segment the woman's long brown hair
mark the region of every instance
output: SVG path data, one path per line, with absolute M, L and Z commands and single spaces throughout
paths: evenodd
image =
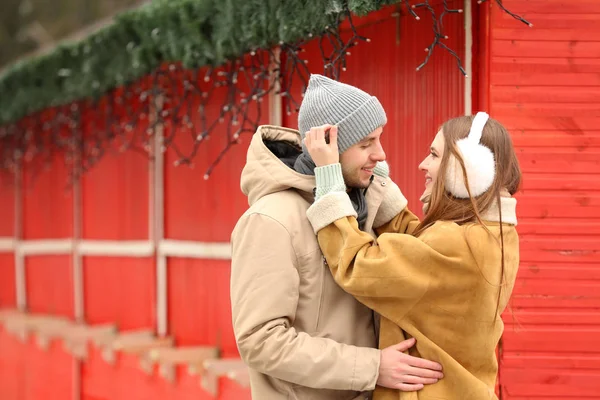
M 505 128 L 497 121 L 490 118 L 484 127 L 480 143 L 490 149 L 494 156 L 496 174 L 491 187 L 484 193 L 477 197 L 473 197 L 468 189 L 468 180 L 463 160 L 456 145 L 456 140 L 467 138 L 474 116 L 464 116 L 448 120 L 441 128 L 445 141 L 444 151 L 436 179 L 434 183 L 425 217 L 415 231 L 415 235 L 417 236 L 438 221 L 452 221 L 460 225 L 476 221 L 489 231 L 481 219 L 481 214 L 488 210 L 492 204 L 497 203 L 501 213 L 500 201 L 502 189 L 506 189 L 510 195 L 514 195 L 519 189 L 521 178 L 521 171 L 510 136 Z M 461 167 L 469 195 L 469 199 L 462 199 L 452 196 L 445 187 L 445 178 L 448 168 L 448 161 L 451 154 L 455 156 Z M 501 276 L 501 285 L 504 279 L 504 242 L 502 226 L 502 215 L 500 214 Z M 498 295 L 497 313 L 500 302 L 501 290 Z

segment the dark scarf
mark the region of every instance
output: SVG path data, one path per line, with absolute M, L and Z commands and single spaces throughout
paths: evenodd
M 368 216 L 367 202 L 366 201 L 365 194 L 366 190 L 362 190 L 358 188 L 352 188 L 348 193 L 352 204 L 358 216 L 357 219 L 358 221 L 359 229 L 363 230 Z M 293 166 L 293 169 L 302 174 L 307 175 L 314 175 L 315 164 L 308 154 L 302 152 L 296 159 Z

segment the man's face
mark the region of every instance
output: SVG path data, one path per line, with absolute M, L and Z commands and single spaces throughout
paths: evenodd
M 387 158 L 381 144 L 380 139 L 383 129 L 381 126 L 372 132 L 362 140 L 349 148 L 340 155 L 340 161 L 345 182 L 348 187 L 357 188 L 366 188 L 370 183 L 371 176 L 373 175 L 373 169 L 378 161 L 383 161 Z

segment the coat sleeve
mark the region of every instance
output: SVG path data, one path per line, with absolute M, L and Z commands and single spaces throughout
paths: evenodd
M 463 256 L 469 253 L 458 225 L 449 223 L 435 227 L 441 232 L 434 236 L 443 240 L 434 239 L 427 242 L 408 234 L 385 233 L 377 238 L 377 246 L 369 234 L 360 230 L 354 216 L 339 216 L 341 217 L 318 231 L 318 241 L 336 282 L 346 291 L 354 296 L 365 305 L 398 324 L 409 311 L 430 291 L 434 291 L 443 285 L 443 270 L 449 267 L 459 267 Z M 330 220 L 335 217 L 336 210 L 342 210 L 346 208 L 344 204 L 347 198 L 339 194 L 330 194 L 309 208 L 309 220 L 316 226 L 322 226 L 326 222 L 323 218 Z
M 275 220 L 262 214 L 251 214 L 242 217 L 232 236 L 231 301 L 234 333 L 242 359 L 253 369 L 276 378 L 311 388 L 363 391 L 374 389 L 378 376 L 380 353 L 377 349 L 359 347 L 338 343 L 331 339 L 311 336 L 304 332 L 297 331 L 293 326 L 299 298 L 299 279 L 296 257 L 289 234 L 285 227 Z
M 407 207 L 408 202 L 397 185 L 392 181 L 387 179 L 388 186 L 383 199 L 375 217 L 373 225 L 378 236 L 384 233 L 410 233 L 414 232 L 420 221 Z

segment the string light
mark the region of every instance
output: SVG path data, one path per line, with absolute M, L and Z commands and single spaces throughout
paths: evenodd
M 272 94 L 280 95 L 287 115 L 297 112 L 308 83 L 310 72 L 307 59 L 301 57 L 313 35 L 309 34 L 306 39 L 295 43 L 280 42 L 279 54 L 272 49 L 252 49 L 248 54 L 219 66 L 210 66 L 192 70 L 186 69 L 179 62 L 169 62 L 138 81 L 121 88 L 111 90 L 98 99 L 84 100 L 42 111 L 11 124 L 0 127 L 0 173 L 14 173 L 23 162 L 32 162 L 43 156 L 46 167 L 50 165 L 57 154 L 61 154 L 74 179 L 89 170 L 109 152 L 122 151 L 136 151 L 152 159 L 154 151 L 166 152 L 169 148 L 176 156 L 173 166 L 191 166 L 201 146 L 212 137 L 224 135 L 226 143 L 204 173 L 204 179 L 208 179 L 227 153 L 240 142 L 243 134 L 254 133 L 261 122 L 265 98 Z M 324 74 L 338 80 L 342 71 L 347 71 L 347 57 L 351 56 L 351 48 L 363 42 L 370 43 L 370 39 L 359 34 L 346 6 L 336 16 L 336 21 L 317 36 Z M 442 0 L 443 11 L 438 14 L 428 0 L 415 4 L 402 0 L 410 16 L 420 21 L 419 10 L 426 10 L 432 15 L 434 40 L 425 50 L 427 54 L 418 71 L 427 64 L 435 48 L 439 46 L 456 59 L 460 71 L 466 75 L 459 56 L 443 42 L 449 37 L 443 33 L 445 15 L 460 13 L 464 10 L 448 8 L 448 0 Z M 530 26 L 528 21 L 506 9 L 500 0 L 495 0 L 496 4 L 510 16 Z M 192 144 L 183 149 L 178 146 L 177 136 L 189 136 Z M 153 143 L 158 128 L 162 130 L 163 141 L 156 149 Z M 348 22 L 350 35 L 340 33 L 341 21 Z M 56 73 L 63 79 L 68 79 L 71 70 L 63 68 Z M 152 31 L 152 37 L 157 37 L 161 31 L 157 28 Z M 136 44 L 129 42 L 126 48 L 131 52 Z M 92 82 L 95 88 L 99 88 L 99 82 Z M 488 0 L 478 0 L 479 5 Z
M 448 36 L 443 33 L 443 20 L 446 15 L 456 13 L 462 13 L 463 9 L 451 9 L 448 5 L 448 0 L 443 0 L 443 11 L 439 16 L 434 8 L 430 3 L 430 0 L 424 0 L 423 2 L 411 5 L 408 0 L 403 0 L 408 11 L 416 20 L 420 20 L 419 16 L 415 11 L 416 9 L 425 8 L 431 15 L 433 23 L 434 40 L 425 50 L 427 54 L 424 61 L 416 68 L 417 71 L 421 70 L 427 64 L 431 57 L 435 48 L 439 47 L 447 51 L 450 55 L 456 59 L 457 65 L 461 73 L 467 78 L 467 74 L 463 66 L 459 55 L 445 44 L 442 40 L 448 39 Z M 532 27 L 533 25 L 521 17 L 511 12 L 502 4 L 502 0 L 495 0 L 499 7 L 505 12 L 514 18 Z M 477 3 L 482 4 L 488 0 L 478 0 Z

